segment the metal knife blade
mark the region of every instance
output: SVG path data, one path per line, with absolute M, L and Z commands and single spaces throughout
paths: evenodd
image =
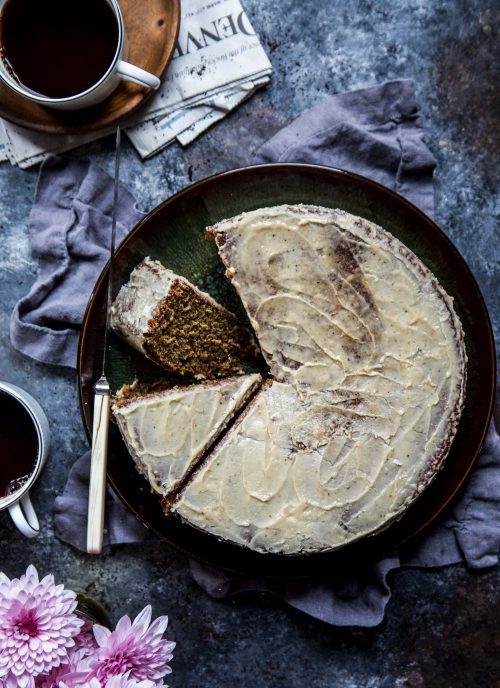
M 118 126 L 116 131 L 115 154 L 114 187 L 110 249 L 106 303 L 106 318 L 104 336 L 104 346 L 101 375 L 94 387 L 93 427 L 89 492 L 87 534 L 87 553 L 98 554 L 102 551 L 105 504 L 107 455 L 110 406 L 110 385 L 106 375 L 106 369 L 110 308 L 112 303 L 113 271 L 113 259 L 115 247 L 120 157 L 121 130 Z

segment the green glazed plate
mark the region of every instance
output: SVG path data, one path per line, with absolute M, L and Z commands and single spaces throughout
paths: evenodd
M 335 551 L 308 555 L 285 556 L 257 553 L 219 540 L 183 523 L 175 516 L 165 517 L 156 496 L 151 493 L 148 484 L 137 472 L 116 428 L 111 423 L 108 458 L 108 478 L 118 496 L 145 526 L 185 553 L 213 566 L 248 575 L 289 577 L 322 574 L 340 565 L 354 566 L 375 558 L 415 536 L 438 515 L 456 494 L 476 459 L 484 440 L 493 406 L 495 371 L 493 336 L 487 310 L 475 280 L 460 254 L 439 228 L 417 208 L 390 190 L 372 181 L 340 170 L 299 164 L 271 164 L 244 168 L 217 175 L 194 184 L 161 204 L 136 226 L 115 252 L 113 292 L 117 292 L 137 263 L 146 256 L 159 260 L 167 267 L 184 276 L 241 317 L 246 318 L 239 299 L 226 277 L 214 243 L 204 239 L 204 231 L 207 226 L 242 212 L 273 205 L 302 203 L 342 209 L 377 223 L 401 240 L 428 266 L 451 296 L 463 325 L 468 359 L 466 401 L 458 431 L 444 466 L 433 482 L 402 519 L 381 533 Z M 78 380 L 83 421 L 90 440 L 92 424 L 93 386 L 101 370 L 107 275 L 107 266 L 97 281 L 85 314 L 78 356 Z M 137 378 L 142 381 L 151 381 L 166 374 L 110 333 L 108 375 L 113 391 Z

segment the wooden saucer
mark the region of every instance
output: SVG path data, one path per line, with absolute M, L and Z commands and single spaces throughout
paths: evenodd
M 118 87 L 105 101 L 87 109 L 73 112 L 53 110 L 27 100 L 10 89 L 0 80 L 0 116 L 22 127 L 51 134 L 78 134 L 94 131 L 108 127 L 136 110 L 153 91 L 133 83 L 122 81 Z M 149 0 L 145 3 L 134 0 L 119 0 L 124 22 L 128 48 L 127 61 L 150 72 L 160 78 L 164 72 L 174 52 L 180 24 L 180 0 Z

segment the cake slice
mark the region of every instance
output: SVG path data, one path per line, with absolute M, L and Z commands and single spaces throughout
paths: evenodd
M 154 491 L 166 499 L 175 490 L 191 469 L 227 426 L 238 410 L 250 397 L 261 381 L 260 374 L 249 374 L 196 385 L 159 390 L 157 385 L 152 385 L 150 391 L 146 385 L 125 385 L 118 393 L 112 405 L 113 414 L 125 443 L 139 471 L 149 482 Z M 168 507 L 168 499 L 164 504 Z
M 233 314 L 184 278 L 165 268 L 160 262 L 146 258 L 132 272 L 128 281 L 120 290 L 111 308 L 111 326 L 117 334 L 152 361 L 170 372 L 193 375 L 198 379 L 208 379 L 241 373 L 241 361 L 255 356 L 258 351 L 253 335 Z
M 296 511 L 297 505 L 296 492 L 293 482 L 293 446 L 291 422 L 300 414 L 301 404 L 290 385 L 267 381 L 238 417 L 236 421 L 203 462 L 187 485 L 180 491 L 171 509 L 186 522 L 221 539 L 264 552 L 280 552 L 290 550 L 290 541 L 299 538 L 304 520 Z

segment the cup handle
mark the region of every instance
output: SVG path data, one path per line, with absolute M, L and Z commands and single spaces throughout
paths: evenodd
M 154 75 L 136 66 L 122 60 L 119 60 L 117 64 L 117 72 L 123 80 L 127 80 L 152 89 L 157 90 L 161 83 L 160 79 Z
M 40 528 L 38 519 L 35 512 L 28 493 L 27 493 L 16 503 L 8 507 L 12 520 L 21 533 L 28 538 L 33 538 L 38 535 Z

